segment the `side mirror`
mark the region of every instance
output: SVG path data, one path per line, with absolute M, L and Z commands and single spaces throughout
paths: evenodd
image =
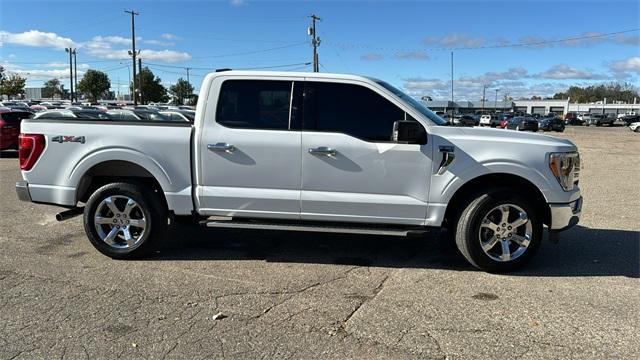
M 400 120 L 394 122 L 393 128 L 392 141 L 401 143 L 416 144 L 426 144 L 427 134 L 425 129 L 419 122 L 411 120 Z

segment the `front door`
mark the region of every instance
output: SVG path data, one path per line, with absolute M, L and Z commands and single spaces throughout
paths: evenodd
M 232 77 L 214 81 L 213 93 L 219 92 L 215 109 L 207 114 L 215 113 L 215 117 L 207 117 L 199 143 L 200 149 L 199 166 L 201 170 L 198 191 L 198 210 L 201 214 L 243 217 L 258 217 L 292 219 L 299 219 L 300 211 L 301 153 L 301 131 L 291 129 L 296 111 L 291 111 L 295 104 L 292 94 L 296 91 L 295 86 L 302 86 L 302 82 L 294 83 L 293 79 L 250 80 Z
M 398 143 L 391 141 L 394 121 L 412 119 L 397 104 L 374 90 L 366 84 L 361 85 L 307 81 L 305 85 L 302 142 L 302 172 L 301 219 L 308 220 L 423 225 L 425 221 L 431 169 L 431 151 L 428 145 Z

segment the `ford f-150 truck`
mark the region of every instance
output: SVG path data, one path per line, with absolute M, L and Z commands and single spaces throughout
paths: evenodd
M 57 215 L 59 221 L 83 213 L 85 233 L 97 250 L 115 259 L 137 258 L 154 247 L 169 225 L 188 216 L 207 228 L 248 228 L 392 235 L 422 234 L 433 228 L 446 227 L 465 258 L 476 267 L 493 273 L 515 269 L 532 257 L 542 241 L 544 223 L 553 235 L 578 223 L 582 202 L 578 183 L 580 163 L 576 146 L 571 141 L 542 135 L 475 127 L 452 127 L 418 101 L 385 82 L 367 77 L 333 74 L 277 72 L 220 71 L 207 75 L 202 84 L 194 122 L 124 121 L 100 119 L 33 119 L 22 121 L 19 156 L 23 179 L 15 185 L 20 199 L 37 203 L 55 204 L 70 209 Z

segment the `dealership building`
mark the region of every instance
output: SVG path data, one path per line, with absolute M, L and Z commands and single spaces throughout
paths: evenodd
M 558 114 L 564 114 L 568 112 L 611 114 L 617 114 L 633 112 L 640 113 L 640 106 L 635 98 L 633 104 L 614 102 L 608 104 L 606 100 L 592 103 L 572 103 L 569 99 L 561 100 L 524 100 L 502 101 L 438 101 L 422 101 L 425 105 L 434 111 L 461 113 L 467 114 L 480 112 L 484 111 L 489 112 L 504 112 L 519 111 L 531 114 L 536 114 L 545 115 L 551 112 Z

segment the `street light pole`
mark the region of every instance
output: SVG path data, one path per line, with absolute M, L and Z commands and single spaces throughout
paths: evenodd
M 78 101 L 78 97 L 77 92 L 78 92 L 77 87 L 77 56 L 76 58 L 77 49 L 74 49 L 73 51 L 74 65 L 74 86 L 76 90 L 75 96 L 75 100 L 76 102 Z
M 70 47 L 69 48 L 65 48 L 65 52 L 69 53 L 69 60 L 70 70 L 69 68 L 70 74 L 70 101 L 73 102 L 74 93 L 73 78 L 73 53 L 74 49 Z
M 495 94 L 494 109 L 494 113 L 497 113 L 497 97 L 499 89 L 495 89 Z
M 136 90 L 136 57 L 137 55 L 135 47 L 135 16 L 139 14 L 132 10 L 129 11 L 125 10 L 125 13 L 129 13 L 131 16 L 131 22 L 132 44 L 132 50 L 128 52 L 131 57 L 132 55 L 133 71 L 133 98 L 134 106 L 137 105 L 137 97 L 135 92 Z
M 119 63 L 122 64 L 126 66 L 128 71 L 128 85 L 127 87 L 130 98 L 131 101 L 131 69 L 129 64 L 125 64 L 121 62 Z

